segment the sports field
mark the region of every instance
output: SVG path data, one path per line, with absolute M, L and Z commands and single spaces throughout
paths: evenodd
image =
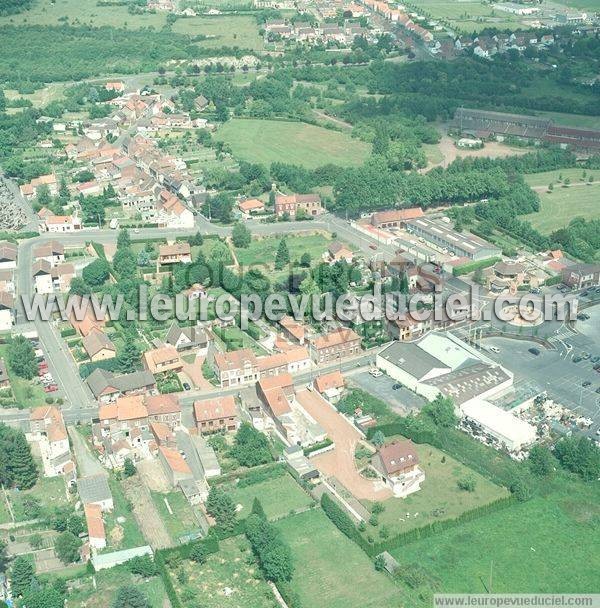
M 303 123 L 253 119 L 233 119 L 224 124 L 215 135 L 215 139 L 226 142 L 231 146 L 234 156 L 241 160 L 269 165 L 274 162 L 281 162 L 301 165 L 307 168 L 314 168 L 330 163 L 345 166 L 359 165 L 367 158 L 370 148 L 368 144 L 352 138 L 347 134 Z
M 286 541 L 291 546 L 295 567 L 295 571 L 291 585 L 298 594 L 303 608 L 379 608 L 383 607 L 396 608 L 400 606 L 402 598 L 400 591 L 388 577 L 375 571 L 372 562 L 356 545 L 341 533 L 319 508 L 297 515 L 291 516 L 279 521 L 277 525 Z
M 530 221 L 533 226 L 543 233 L 548 233 L 565 226 L 575 217 L 581 216 L 588 220 L 600 218 L 600 181 L 590 185 L 573 184 L 566 189 L 556 184 L 552 193 L 540 192 L 541 207 L 539 212 L 524 216 L 521 218 Z
M 259 499 L 268 518 L 277 519 L 290 513 L 290 511 L 304 508 L 310 506 L 313 502 L 309 495 L 287 474 L 260 483 L 228 491 L 236 505 L 242 505 L 237 514 L 241 518 L 245 518 L 250 514 L 254 497 Z
M 597 484 L 563 480 L 548 489 L 548 494 L 513 506 L 420 541 L 403 546 L 391 552 L 405 571 L 416 569 L 422 582 L 418 590 L 423 595 L 421 605 L 431 606 L 431 590 L 447 592 L 484 593 L 488 591 L 491 573 L 493 592 L 550 593 L 584 593 L 597 588 L 598 560 L 593 557 L 597 555 L 598 522 L 600 518 L 600 489 Z

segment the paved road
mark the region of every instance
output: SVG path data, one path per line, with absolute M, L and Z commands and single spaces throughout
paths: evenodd
M 68 431 L 73 447 L 79 474 L 82 477 L 86 477 L 100 474 L 108 477 L 108 473 L 90 451 L 83 438 L 77 430 L 72 426 L 68 426 Z

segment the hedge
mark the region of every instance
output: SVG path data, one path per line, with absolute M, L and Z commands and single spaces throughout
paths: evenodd
M 303 450 L 304 455 L 307 456 L 312 453 L 319 450 L 323 449 L 333 444 L 333 441 L 329 438 L 327 438 L 321 442 L 312 445 L 308 447 Z
M 72 328 L 67 328 L 63 329 L 60 333 L 61 337 L 65 338 L 68 337 L 75 336 L 77 333 L 75 329 L 71 327 Z
M 237 487 L 241 488 L 250 486 L 261 483 L 265 481 L 286 475 L 286 468 L 277 462 L 276 466 L 255 471 L 250 471 L 250 473 L 239 479 Z
M 94 362 L 86 363 L 82 364 L 79 368 L 79 373 L 82 379 L 86 379 L 96 369 L 103 369 L 107 371 L 115 372 L 118 371 L 118 360 L 115 358 Z
M 544 285 L 549 286 L 551 286 L 559 284 L 562 282 L 562 276 L 560 275 L 556 275 L 545 280 Z
M 360 544 L 361 538 L 360 534 L 356 528 L 353 521 L 350 517 L 327 493 L 323 493 L 321 497 L 321 506 L 328 517 L 341 532 L 350 539 Z
M 493 257 L 482 260 L 468 263 L 453 268 L 453 274 L 455 277 L 471 273 L 479 269 L 483 269 L 492 266 L 502 259 L 498 257 Z

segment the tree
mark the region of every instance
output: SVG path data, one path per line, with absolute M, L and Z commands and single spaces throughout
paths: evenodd
M 466 477 L 458 480 L 457 483 L 459 489 L 470 492 L 474 492 L 476 483 L 472 477 Z
M 257 496 L 253 500 L 252 508 L 251 513 L 252 514 L 256 515 L 262 519 L 265 520 L 267 519 L 266 514 L 260 501 Z
M 207 511 L 216 521 L 218 525 L 225 529 L 230 530 L 234 528 L 236 520 L 236 510 L 235 505 L 230 495 L 226 493 L 223 489 L 216 486 L 212 486 L 209 492 L 206 504 Z
M 28 592 L 35 577 L 35 569 L 32 559 L 28 556 L 20 555 L 15 558 L 12 564 L 10 580 L 11 582 L 12 595 L 15 597 L 19 597 Z
M 72 281 L 71 281 L 69 294 L 74 295 L 83 296 L 90 295 L 91 291 L 89 285 L 84 281 L 82 277 L 73 277 Z
M 291 550 L 289 546 L 280 542 L 269 550 L 264 552 L 261 558 L 261 565 L 264 573 L 267 579 L 275 582 L 282 581 L 290 581 L 293 571 L 293 563 Z
M 192 246 L 201 246 L 203 243 L 203 238 L 202 233 L 198 232 L 187 240 L 191 247 Z
M 126 477 L 131 477 L 135 475 L 137 471 L 137 470 L 131 458 L 126 458 L 124 462 L 124 473 Z
M 244 422 L 240 426 L 236 434 L 234 446 L 231 451 L 232 456 L 236 459 L 241 466 L 252 467 L 272 461 L 272 456 L 270 451 L 267 437 L 248 423 Z
M 135 557 L 128 561 L 127 565 L 131 573 L 136 574 L 145 578 L 149 578 L 158 575 L 158 568 L 153 559 L 147 555 Z
M 58 536 L 56 540 L 54 549 L 57 556 L 64 564 L 69 564 L 79 560 L 79 550 L 82 544 L 81 540 L 69 531 L 65 531 Z
M 65 598 L 57 589 L 50 587 L 45 588 L 33 589 L 25 593 L 21 602 L 19 605 L 25 608 L 64 608 Z
M 311 263 L 311 257 L 310 253 L 306 252 L 304 252 L 301 257 L 300 260 L 300 266 L 307 268 L 310 267 Z
M 245 248 L 249 246 L 251 242 L 251 234 L 249 229 L 242 223 L 239 222 L 234 225 L 232 232 L 232 241 L 235 247 L 241 248 Z
M 434 423 L 438 426 L 449 428 L 456 426 L 458 422 L 458 418 L 455 412 L 454 404 L 451 398 L 445 397 L 438 395 L 434 400 L 429 402 L 423 409 L 423 413 L 432 419 Z
M 190 552 L 190 559 L 195 562 L 201 564 L 205 563 L 208 553 L 206 547 L 203 543 L 196 543 Z
M 37 467 L 31 453 L 30 446 L 22 432 L 14 432 L 12 447 L 10 451 L 10 461 L 8 465 L 12 478 L 13 484 L 21 490 L 32 488 L 36 484 L 38 477 L 38 472 Z
M 528 459 L 529 467 L 536 476 L 541 477 L 547 477 L 553 470 L 556 464 L 555 459 L 548 447 L 540 444 L 535 444 L 530 450 Z
M 600 477 L 600 449 L 591 441 L 585 437 L 566 437 L 557 442 L 555 449 L 555 454 L 561 464 L 568 470 L 579 475 L 586 481 L 591 481 Z
M 108 279 L 110 275 L 110 265 L 104 258 L 98 258 L 83 269 L 82 276 L 83 280 L 91 287 L 96 287 L 104 284 Z
M 137 344 L 131 340 L 127 340 L 117 356 L 116 360 L 118 369 L 123 373 L 130 373 L 136 370 L 140 362 L 141 353 Z
M 7 542 L 0 540 L 0 573 L 6 572 L 7 566 L 9 562 L 9 559 L 7 551 Z
M 285 238 L 282 238 L 279 244 L 275 259 L 275 269 L 280 270 L 284 268 L 288 264 L 290 260 L 290 256 L 289 252 Z
M 34 349 L 30 341 L 22 335 L 18 335 L 9 343 L 7 355 L 8 363 L 13 372 L 18 376 L 27 380 L 31 380 L 36 376 L 38 371 L 35 353 Z
M 118 589 L 114 600 L 112 604 L 111 608 L 151 608 L 151 604 L 146 596 L 134 586 L 123 586 Z
M 382 446 L 385 442 L 385 437 L 384 433 L 380 430 L 377 430 L 374 434 L 371 441 L 374 445 L 378 447 Z
M 384 558 L 382 554 L 380 554 L 375 557 L 374 562 L 374 566 L 375 570 L 379 572 L 384 570 L 386 566 L 385 558 Z
M 129 249 L 131 246 L 131 240 L 129 232 L 127 229 L 121 229 L 118 235 L 117 242 L 117 249 Z

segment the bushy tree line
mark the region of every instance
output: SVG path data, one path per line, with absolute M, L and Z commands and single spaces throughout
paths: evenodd
M 38 471 L 32 456 L 30 447 L 25 438 L 25 435 L 19 430 L 9 427 L 0 422 L 0 483 L 9 488 L 17 487 L 21 490 L 25 490 L 34 486 L 38 478 Z

